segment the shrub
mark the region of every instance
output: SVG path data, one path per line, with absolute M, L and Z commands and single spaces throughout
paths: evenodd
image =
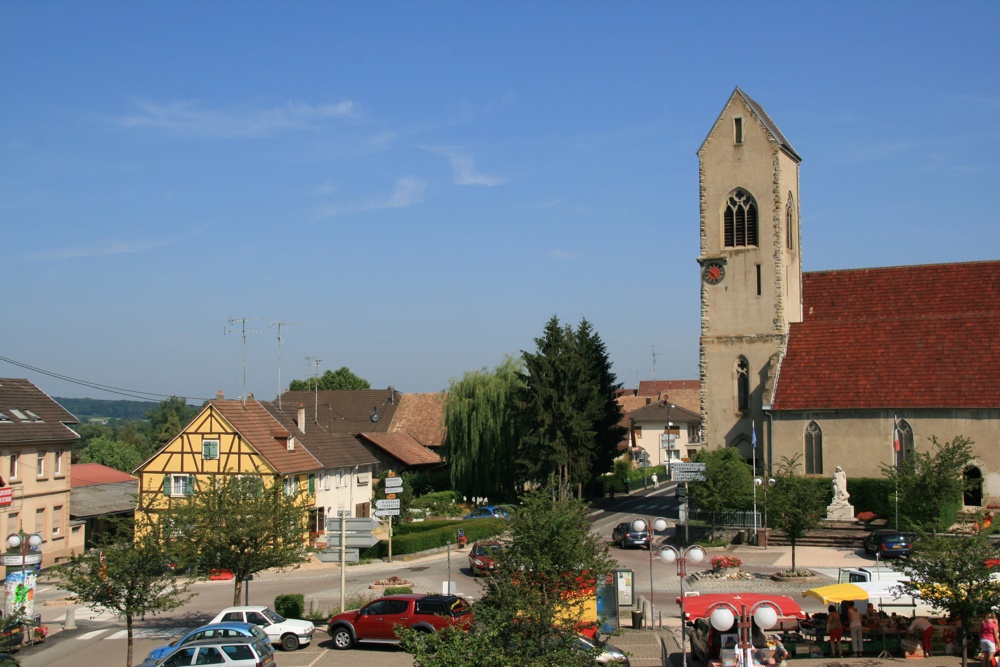
M 395 587 L 389 587 L 385 588 L 383 593 L 384 595 L 407 594 L 413 593 L 412 587 L 408 586 L 397 586 Z
M 405 524 L 408 530 L 394 534 L 392 546 L 394 555 L 410 554 L 446 546 L 449 542 L 454 545 L 458 542 L 457 530 L 461 528 L 470 543 L 499 535 L 507 529 L 508 521 L 501 519 L 479 519 L 472 521 L 440 521 Z M 381 541 L 375 547 L 361 551 L 361 558 L 381 558 L 388 555 L 388 541 Z
M 287 618 L 300 619 L 304 613 L 305 607 L 303 594 L 283 594 L 276 597 L 274 603 L 274 609 L 278 614 Z

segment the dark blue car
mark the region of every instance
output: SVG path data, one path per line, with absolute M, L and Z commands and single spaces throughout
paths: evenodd
M 509 519 L 509 515 L 507 511 L 500 507 L 495 505 L 490 505 L 477 508 L 470 513 L 463 517 L 463 519 L 496 518 Z

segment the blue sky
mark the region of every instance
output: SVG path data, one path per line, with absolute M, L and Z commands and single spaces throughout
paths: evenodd
M 678 2 L 90 2 L 0 2 L 0 282 L 5 288 L 0 357 L 64 376 L 137 392 L 133 397 L 241 395 L 243 342 L 227 318 L 247 318 L 247 390 L 268 400 L 278 392 L 278 321 L 282 321 L 281 384 L 319 370 L 347 366 L 376 386 L 411 392 L 440 391 L 465 372 L 496 365 L 505 355 L 531 349 L 552 314 L 573 325 L 587 317 L 604 340 L 619 380 L 697 378 L 699 317 L 697 150 L 736 85 L 760 102 L 801 156 L 802 245 L 805 270 L 997 259 L 1000 254 L 996 199 L 1000 136 L 1000 4 L 993 2 L 684 3 Z M 52 396 L 121 398 L 0 360 L 0 376 L 29 378 Z

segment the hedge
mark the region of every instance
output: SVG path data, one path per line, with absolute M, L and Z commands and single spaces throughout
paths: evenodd
M 280 615 L 286 618 L 301 619 L 304 613 L 304 594 L 283 594 L 277 596 L 274 601 L 274 609 Z
M 508 521 L 501 519 L 478 519 L 465 521 L 441 521 L 404 524 L 403 525 L 415 528 L 405 533 L 394 533 L 392 545 L 394 555 L 411 554 L 446 546 L 449 542 L 456 545 L 458 538 L 457 531 L 461 528 L 470 543 L 499 535 L 507 529 Z M 388 556 L 388 541 L 380 541 L 376 546 L 360 551 L 360 558 L 382 558 Z

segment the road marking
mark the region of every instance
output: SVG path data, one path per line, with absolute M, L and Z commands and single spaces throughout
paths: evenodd
M 166 627 L 164 628 L 155 628 L 133 629 L 133 639 L 168 638 L 179 636 L 184 632 L 175 627 Z M 127 639 L 127 629 L 120 630 L 104 638 L 106 639 Z
M 74 638 L 77 640 L 88 640 L 108 631 L 108 629 L 102 629 L 88 632 Z

